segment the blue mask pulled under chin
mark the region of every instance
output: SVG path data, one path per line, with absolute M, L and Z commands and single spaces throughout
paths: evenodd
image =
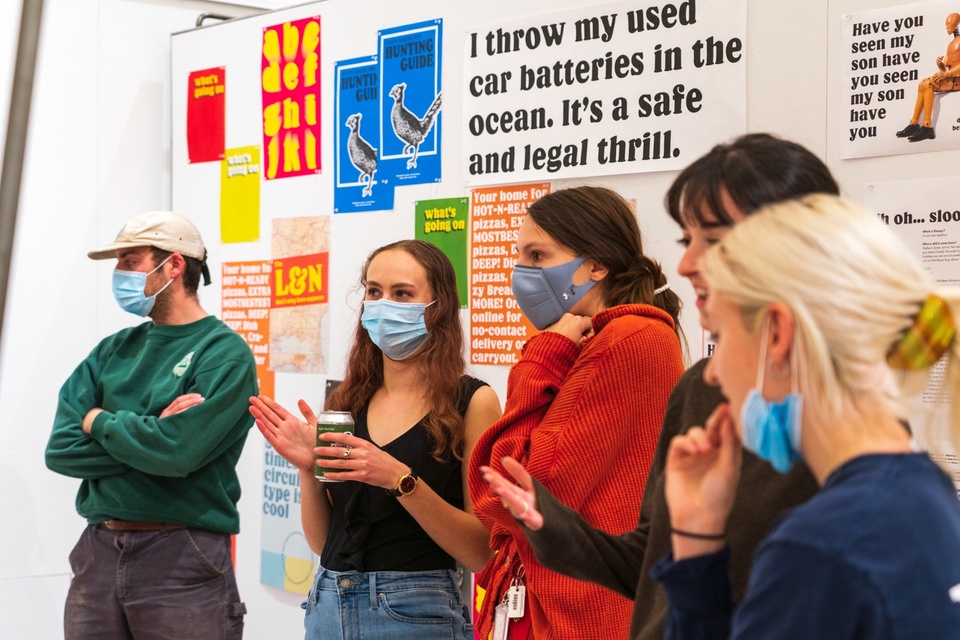
M 590 280 L 579 286 L 573 284 L 572 278 L 577 269 L 584 263 L 586 257 L 579 257 L 567 263 L 545 268 L 515 265 L 512 276 L 512 289 L 514 297 L 524 314 L 539 331 L 557 322 L 564 313 L 570 312 L 575 305 L 597 282 Z
M 797 388 L 798 371 L 796 353 L 791 359 L 792 392 L 779 401 L 771 402 L 762 397 L 762 393 L 766 354 L 766 343 L 769 321 L 765 319 L 762 332 L 762 339 L 756 387 L 750 390 L 741 409 L 741 422 L 743 429 L 743 446 L 760 458 L 767 461 L 780 473 L 787 473 L 797 461 L 801 459 L 800 445 L 803 399 Z

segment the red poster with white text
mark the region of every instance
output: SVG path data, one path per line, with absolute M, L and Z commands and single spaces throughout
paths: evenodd
M 225 67 L 218 67 L 189 73 L 188 80 L 187 129 L 187 142 L 189 163 L 195 163 L 223 160 L 225 153 Z

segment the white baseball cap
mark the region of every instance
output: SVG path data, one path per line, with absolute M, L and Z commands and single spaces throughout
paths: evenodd
M 90 258 L 96 260 L 110 259 L 115 258 L 118 249 L 142 246 L 149 246 L 204 261 L 206 257 L 206 250 L 199 232 L 189 220 L 180 214 L 172 211 L 154 211 L 139 215 L 128 222 L 121 230 L 112 243 L 87 253 Z

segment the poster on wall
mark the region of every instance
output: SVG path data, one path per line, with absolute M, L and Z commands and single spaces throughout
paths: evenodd
M 326 319 L 329 303 L 329 242 L 330 216 L 278 218 L 272 221 L 271 247 L 273 276 L 271 292 L 270 321 L 271 369 L 275 372 L 308 373 L 324 373 L 326 369 Z
M 469 215 L 469 198 L 447 198 L 416 201 L 414 219 L 415 229 L 414 238 L 428 242 L 440 248 L 452 263 L 456 277 L 457 289 L 461 308 L 466 308 L 468 301 L 468 283 L 467 250 Z
M 224 157 L 225 135 L 225 67 L 218 67 L 189 73 L 188 77 L 187 118 L 186 122 L 188 161 L 192 163 L 218 161 Z
M 476 185 L 681 169 L 717 143 L 746 132 L 746 0 L 731 0 L 666 2 L 662 0 L 639 8 L 634 2 L 620 2 L 497 22 L 472 28 L 465 39 L 462 165 L 466 183 Z
M 251 242 L 260 238 L 260 149 L 256 145 L 225 150 L 225 157 L 221 164 L 220 201 L 220 238 L 223 243 Z
M 260 393 L 274 397 L 274 378 L 270 363 L 270 316 L 271 294 L 270 279 L 272 268 L 270 261 L 223 262 L 221 280 L 221 318 L 224 323 L 238 333 L 250 347 L 254 356 Z
M 263 489 L 260 497 L 261 509 L 261 583 L 280 589 L 307 594 L 317 561 L 301 531 L 299 475 L 297 469 L 276 453 L 267 441 L 260 439 L 263 444 Z M 270 370 L 270 320 L 272 263 L 268 259 L 259 261 L 225 262 L 222 266 L 221 315 L 224 323 L 239 333 L 253 351 L 257 370 L 259 393 L 275 398 L 274 372 Z
M 302 531 L 299 471 L 276 452 L 268 442 L 263 441 L 263 483 L 261 528 L 261 583 L 280 589 L 301 594 L 307 594 L 311 586 L 317 563 L 317 559 L 310 548 Z
M 442 96 L 441 79 L 443 20 L 438 19 L 381 30 L 378 34 L 378 57 L 380 68 L 380 169 L 384 180 L 396 187 L 405 184 L 419 184 L 439 182 L 441 178 Z
M 960 287 L 960 193 L 956 189 L 956 179 L 951 177 L 867 184 L 865 202 L 902 240 L 939 287 Z M 945 376 L 945 359 L 941 359 L 931 372 L 930 385 L 909 403 L 908 412 L 918 443 L 949 471 L 960 496 L 960 453 L 951 438 L 951 419 L 944 405 L 942 393 Z
M 335 85 L 333 134 L 334 148 L 334 213 L 344 213 L 393 209 L 394 201 L 393 185 L 382 174 L 377 179 L 380 143 L 380 68 L 375 55 L 336 62 L 334 69 L 334 81 Z
M 470 295 L 470 324 L 469 343 L 471 364 L 512 365 L 518 361 L 523 346 L 537 331 L 520 309 L 512 293 L 512 271 L 517 259 L 516 246 L 518 231 L 528 206 L 551 191 L 548 183 L 474 189 L 471 194 Z
M 263 29 L 260 82 L 262 103 L 262 133 L 265 162 L 264 179 L 269 180 L 319 173 L 321 169 L 320 157 L 321 129 L 319 116 L 320 104 L 320 16 L 315 16 L 268 27 Z
M 960 33 L 956 16 L 959 7 L 955 2 L 937 1 L 910 3 L 888 8 L 847 14 L 841 17 L 842 45 L 840 107 L 842 111 L 841 158 L 853 158 L 960 149 Z

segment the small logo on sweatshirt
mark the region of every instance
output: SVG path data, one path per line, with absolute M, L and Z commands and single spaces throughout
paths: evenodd
M 173 375 L 176 377 L 181 377 L 186 371 L 189 366 L 193 356 L 195 352 L 189 352 L 173 369 Z
M 951 600 L 955 603 L 960 603 L 960 583 L 950 588 L 948 592 Z

